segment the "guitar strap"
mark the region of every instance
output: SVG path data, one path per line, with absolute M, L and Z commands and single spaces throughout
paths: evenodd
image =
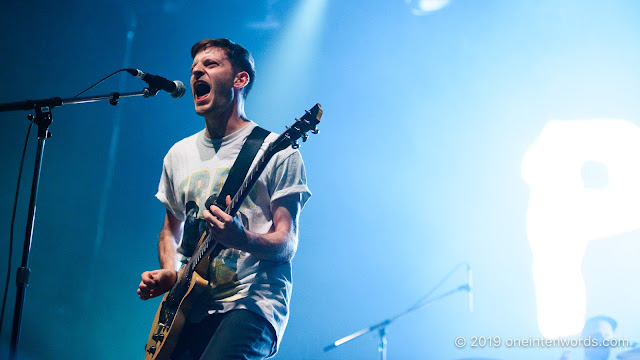
M 228 195 L 233 197 L 237 192 L 242 184 L 257 153 L 270 132 L 258 126 L 256 126 L 248 136 L 239 154 L 230 170 L 226 180 L 214 204 L 223 210 L 227 209 L 225 200 Z M 212 196 L 207 200 L 206 205 L 207 210 L 211 204 Z

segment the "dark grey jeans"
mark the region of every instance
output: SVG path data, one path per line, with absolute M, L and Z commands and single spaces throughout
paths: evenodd
M 276 350 L 276 337 L 274 329 L 268 321 L 261 316 L 249 310 L 234 310 L 227 313 L 210 315 L 198 323 L 186 323 L 171 358 L 173 360 L 254 360 L 263 359 L 271 355 Z

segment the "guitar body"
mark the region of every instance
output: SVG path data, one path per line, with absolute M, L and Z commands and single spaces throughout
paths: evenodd
M 175 348 L 181 333 L 182 329 L 194 302 L 207 286 L 208 282 L 204 279 L 194 272 L 190 282 L 185 284 L 185 289 L 173 289 L 165 294 L 155 316 L 149 336 L 148 342 L 145 346 L 145 360 L 168 360 Z M 177 299 L 173 298 L 176 293 L 181 293 L 185 292 L 181 299 Z M 181 286 L 178 282 L 175 287 Z

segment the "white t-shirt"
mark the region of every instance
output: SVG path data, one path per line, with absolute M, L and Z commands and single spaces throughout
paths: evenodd
M 288 311 L 292 287 L 291 264 L 257 259 L 249 253 L 234 249 L 224 249 L 211 261 L 207 274 L 199 274 L 209 279 L 209 287 L 197 305 L 191 309 L 189 321 L 197 322 L 209 313 L 224 312 L 236 309 L 248 309 L 264 316 L 273 326 L 280 341 L 288 320 Z M 246 139 L 256 124 L 250 121 L 246 126 L 232 134 L 216 140 L 206 139 L 203 130 L 176 143 L 164 158 L 162 175 L 156 196 L 177 219 L 184 221 L 186 202 L 193 200 L 199 207 L 198 218 L 202 218 L 205 203 L 210 195 L 216 195 L 220 192 L 230 170 Z M 275 154 L 270 161 L 238 211 L 244 226 L 249 231 L 261 234 L 267 233 L 272 227 L 271 203 L 275 200 L 291 194 L 299 194 L 301 209 L 312 194 L 307 187 L 303 161 L 299 152 L 290 147 Z M 182 238 L 177 251 L 181 256 L 185 263 L 195 250 L 196 243 L 189 243 Z M 260 158 L 268 146 L 279 135 L 271 133 L 264 142 L 254 161 Z

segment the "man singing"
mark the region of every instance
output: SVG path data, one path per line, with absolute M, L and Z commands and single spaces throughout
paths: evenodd
M 203 130 L 176 143 L 164 158 L 162 175 L 156 197 L 166 206 L 166 214 L 158 245 L 160 269 L 144 272 L 138 291 L 139 297 L 144 300 L 158 296 L 171 289 L 177 278 L 177 264 L 187 261 L 196 248 L 198 238 L 185 236 L 186 203 L 193 201 L 199 206 L 198 218 L 205 222 L 225 249 L 207 261 L 207 270 L 199 275 L 208 280 L 208 286 L 190 311 L 171 359 L 262 359 L 273 356 L 277 350 L 288 320 L 292 285 L 291 262 L 297 248 L 299 214 L 311 194 L 307 186 L 303 162 L 299 151 L 289 148 L 278 152 L 271 160 L 235 216 L 230 216 L 214 205 L 205 210 L 205 202 L 209 196 L 219 194 L 245 140 L 257 125 L 245 116 L 244 103 L 255 79 L 254 59 L 246 49 L 226 39 L 204 39 L 190 49 L 193 60 L 190 83 L 196 113 L 204 117 L 205 126 Z M 267 136 L 257 157 L 277 135 L 272 133 Z

